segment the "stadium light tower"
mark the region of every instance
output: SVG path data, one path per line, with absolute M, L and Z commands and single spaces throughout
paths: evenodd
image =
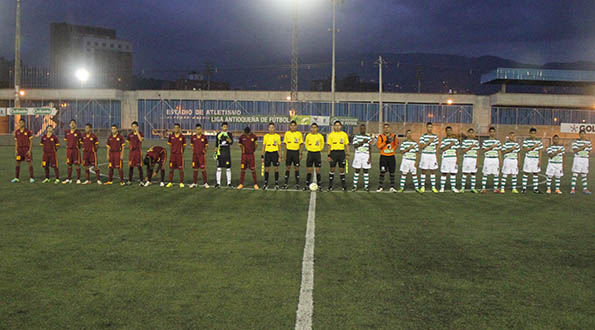
M 75 74 L 76 78 L 80 81 L 81 85 L 81 87 L 82 89 L 84 84 L 89 78 L 89 73 L 87 70 L 83 68 L 80 68 L 76 70 Z
M 20 89 L 19 89 L 21 81 L 20 51 L 21 37 L 21 0 L 16 0 L 16 18 L 15 41 L 15 66 L 14 73 L 15 71 L 14 80 L 15 96 L 14 103 L 14 107 L 21 107 L 20 96 Z
M 291 67 L 291 99 L 294 103 L 297 99 L 298 89 L 298 73 L 299 69 L 298 58 L 298 0 L 292 0 L 292 46 L 291 54 L 292 52 Z
M 332 65 L 331 88 L 331 96 L 332 100 L 331 105 L 331 117 L 335 116 L 335 99 L 336 101 L 335 92 L 336 70 L 336 34 L 337 30 L 336 25 L 336 7 L 337 3 L 343 3 L 345 0 L 332 0 Z

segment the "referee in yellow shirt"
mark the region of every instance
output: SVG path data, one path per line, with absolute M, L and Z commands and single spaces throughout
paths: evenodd
M 294 120 L 292 120 L 289 127 L 289 131 L 285 132 L 283 142 L 285 146 L 285 156 L 282 156 L 282 159 L 285 159 L 285 183 L 282 189 L 287 189 L 288 187 L 290 172 L 292 168 L 292 164 L 294 167 L 295 179 L 296 185 L 296 189 L 299 190 L 300 189 L 299 184 L 300 176 L 299 172 L 300 162 L 302 158 L 302 153 L 303 137 L 301 132 L 297 131 L 297 122 Z
M 306 185 L 303 190 L 308 190 L 311 183 L 313 172 L 313 168 L 316 167 L 316 176 L 317 184 L 319 187 L 319 191 L 322 191 L 321 184 L 321 176 L 320 172 L 321 164 L 321 152 L 324 148 L 324 136 L 318 132 L 318 125 L 315 123 L 311 123 L 311 132 L 306 135 L 305 142 L 305 147 L 307 151 L 307 157 L 306 162 L 307 170 Z
M 342 185 L 343 191 L 347 191 L 345 171 L 346 162 L 349 158 L 349 148 L 346 147 L 349 145 L 349 136 L 343 131 L 341 122 L 337 120 L 333 125 L 333 132 L 330 133 L 327 138 L 327 143 L 329 146 L 328 160 L 330 164 L 329 181 L 329 186 L 328 191 L 333 191 L 333 183 L 336 167 L 338 164 Z
M 265 178 L 263 190 L 268 190 L 269 174 L 271 165 L 274 166 L 275 172 L 275 189 L 278 190 L 279 188 L 278 182 L 279 176 L 278 168 L 280 163 L 279 162 L 279 148 L 281 144 L 281 139 L 280 135 L 275 132 L 275 124 L 271 122 L 268 126 L 268 133 L 264 137 L 263 143 L 264 147 L 262 150 L 261 158 L 264 163 L 265 169 L 264 178 Z

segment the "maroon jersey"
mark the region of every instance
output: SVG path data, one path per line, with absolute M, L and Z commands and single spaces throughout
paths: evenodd
M 181 154 L 183 153 L 183 149 L 186 145 L 186 140 L 184 135 L 180 133 L 179 137 L 174 135 L 176 134 L 172 134 L 169 136 L 168 143 L 170 146 L 171 150 L 171 154 Z
M 255 152 L 257 140 L 257 136 L 252 133 L 248 135 L 244 134 L 243 133 L 240 137 L 240 144 L 243 145 L 243 153 L 246 154 L 252 154 Z
M 29 149 L 31 145 L 31 141 L 33 138 L 33 134 L 31 130 L 25 129 L 22 131 L 18 129 L 17 129 L 15 133 L 15 138 L 14 136 L 17 146 L 17 148 L 22 149 Z
M 191 138 L 191 144 L 193 147 L 193 153 L 196 154 L 204 154 L 205 150 L 208 145 L 208 138 L 203 134 L 200 136 L 193 134 Z
M 144 138 L 144 135 L 140 132 L 138 132 L 138 136 L 132 132 L 127 136 L 127 141 L 129 142 L 131 151 L 136 151 L 141 149 L 142 147 L 142 143 L 139 137 Z
M 120 134 L 115 135 L 117 136 L 110 135 L 108 138 L 107 144 L 110 148 L 110 152 L 121 152 L 123 149 L 125 142 L 124 137 Z
M 68 149 L 79 149 L 82 138 L 82 134 L 77 130 L 74 130 L 72 133 L 70 129 L 65 130 L 65 137 L 66 145 Z
M 59 140 L 57 136 L 53 134 L 52 135 L 48 137 L 45 133 L 41 138 L 41 144 L 43 147 L 43 153 L 46 154 L 55 154 L 59 145 Z
M 156 146 L 152 147 L 147 151 L 146 156 L 152 159 L 157 162 L 162 163 L 167 157 L 167 153 L 165 149 L 165 148 L 159 146 Z
M 82 137 L 83 152 L 86 153 L 96 153 L 97 151 L 97 147 L 99 143 L 97 136 L 93 133 L 88 134 L 84 133 Z

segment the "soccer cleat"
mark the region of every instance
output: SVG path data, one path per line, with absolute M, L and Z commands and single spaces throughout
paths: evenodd
M 522 194 L 526 194 L 527 192 L 527 191 L 524 187 L 521 191 Z
M 425 193 L 425 187 L 422 187 L 418 189 L 418 192 L 421 193 Z
M 30 178 L 29 182 L 32 184 L 33 183 L 35 183 L 35 179 L 31 178 Z
M 537 194 L 541 194 L 541 191 L 536 189 L 537 190 L 533 190 L 533 193 Z
M 403 193 L 404 192 L 404 188 L 400 188 L 397 192 L 399 193 Z
M 244 185 L 243 184 L 239 184 L 236 189 L 240 190 L 244 188 Z
M 213 187 L 216 189 L 220 188 L 220 184 L 217 184 Z
M 11 180 L 11 183 L 19 183 L 20 181 L 20 179 L 16 178 L 15 178 Z
M 124 186 L 125 184 L 125 182 L 120 182 L 120 186 Z
M 512 192 L 514 194 L 519 194 L 519 191 L 516 189 L 512 189 L 511 193 Z
M 167 184 L 166 187 L 166 188 L 170 188 L 174 186 L 173 185 L 171 182 Z
M 85 181 L 81 184 L 86 185 L 90 184 L 90 181 L 87 180 Z
M 472 193 L 477 194 L 478 192 L 478 190 L 474 188 L 472 188 L 471 191 Z
M 557 189 L 556 191 L 555 189 L 555 194 L 559 194 L 558 195 L 562 194 L 561 190 Z
M 275 185 L 275 190 L 279 190 L 279 185 Z
M 104 184 L 107 185 L 111 185 L 114 183 L 112 181 L 108 181 Z
M 432 189 L 433 194 L 434 193 L 439 193 L 439 192 L 434 186 Z
M 131 181 L 126 181 L 125 185 L 126 184 L 127 185 L 131 185 L 132 184 Z
M 549 187 L 546 191 L 546 194 L 551 194 L 552 192 L 552 191 Z
M 300 186 L 296 184 L 296 185 L 295 189 L 299 191 L 300 190 Z
M 189 185 L 189 188 L 192 189 L 196 187 L 196 184 L 193 183 Z
M 49 178 L 45 178 L 42 182 L 43 184 L 51 182 L 50 181 L 50 179 Z
M 163 183 L 162 181 L 160 184 L 160 187 L 164 187 L 165 185 L 164 181 Z
M 376 191 L 377 192 L 382 192 L 383 191 L 383 187 L 381 186 L 380 185 Z
M 500 188 L 500 193 L 503 194 L 505 193 L 505 189 L 503 187 L 501 190 Z
M 365 192 L 370 192 L 370 190 L 368 186 L 365 186 L 364 189 Z
M 496 189 L 494 189 L 493 192 L 497 194 L 501 193 L 500 192 L 500 190 Z
M 460 191 L 458 189 L 454 188 L 453 188 L 450 190 L 454 193 L 460 193 Z
M 358 190 L 357 187 L 354 186 L 351 190 L 352 192 L 356 192 Z
M 82 183 L 80 179 L 77 179 L 76 184 L 81 184 Z
M 71 180 L 69 179 L 65 179 L 67 180 L 62 181 L 62 184 L 67 184 L 71 183 Z
M 570 191 L 570 195 L 575 195 L 576 191 L 575 193 L 575 189 L 573 189 Z
M 327 191 L 330 192 L 334 191 L 333 190 L 333 187 L 329 187 Z
M 184 188 L 185 187 L 184 183 L 180 183 L 179 186 L 180 188 Z
M 260 190 L 259 186 L 256 184 L 253 186 L 254 190 Z
M 393 187 L 392 186 L 389 190 L 389 192 L 395 193 L 398 191 Z
M 231 183 L 227 185 L 227 187 L 233 189 L 234 187 Z
M 479 192 L 482 194 L 486 194 L 487 192 L 487 190 L 485 189 L 483 189 Z
M 583 192 L 583 194 L 587 195 L 591 195 L 592 193 L 590 190 L 586 189 L 584 189 Z
M 59 179 L 55 179 L 54 183 L 57 184 L 59 184 L 61 181 Z
M 203 187 L 206 189 L 210 188 L 210 186 L 206 183 L 204 183 Z
M 288 189 L 288 185 L 286 184 L 282 186 L 283 191 L 284 190 L 287 190 Z
M 144 185 L 146 187 L 150 186 L 151 184 L 151 182 L 150 181 L 146 181 Z
M 145 183 L 141 181 L 139 184 L 140 187 L 144 187 L 145 185 Z
M 465 189 L 463 188 L 458 191 L 461 193 L 465 193 Z
M 309 189 L 309 184 L 305 185 L 307 186 L 304 186 L 302 190 L 304 191 L 308 191 Z
M 347 192 L 347 187 L 342 187 L 342 191 L 345 192 Z
M 439 191 L 440 193 L 444 193 L 445 189 L 444 191 L 444 188 L 441 188 Z
M 262 187 L 263 190 L 268 190 L 268 185 L 267 184 L 263 185 L 263 189 Z

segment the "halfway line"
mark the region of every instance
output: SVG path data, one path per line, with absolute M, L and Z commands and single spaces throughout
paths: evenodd
M 302 264 L 302 276 L 299 300 L 296 318 L 295 330 L 312 330 L 313 300 L 314 276 L 314 255 L 315 233 L 316 192 L 312 192 L 310 198 L 307 221 L 305 240 L 304 252 Z

